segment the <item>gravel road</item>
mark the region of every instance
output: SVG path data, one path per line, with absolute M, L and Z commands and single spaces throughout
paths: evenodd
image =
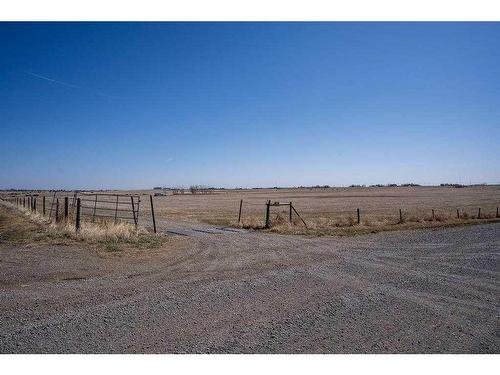
M 251 232 L 231 232 L 223 230 L 194 231 L 197 235 L 189 235 L 193 228 L 181 228 L 187 236 L 179 236 L 172 249 L 118 254 L 102 254 L 82 247 L 62 246 L 38 247 L 19 247 L 0 242 L 0 352 L 5 353 L 284 353 L 500 353 L 500 223 L 449 229 L 382 233 L 348 238 L 311 238 Z

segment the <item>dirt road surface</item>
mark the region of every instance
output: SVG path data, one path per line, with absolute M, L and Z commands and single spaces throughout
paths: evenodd
M 180 243 L 169 250 L 104 255 L 78 246 L 22 247 L 0 242 L 0 352 L 5 353 L 372 353 L 500 353 L 500 223 L 438 230 L 395 232 L 343 238 L 312 238 L 199 227 L 173 227 L 159 224 L 163 231 L 179 232 Z

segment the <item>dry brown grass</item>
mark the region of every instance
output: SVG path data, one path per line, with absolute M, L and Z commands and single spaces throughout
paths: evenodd
M 127 222 L 115 222 L 108 220 L 99 220 L 93 222 L 82 219 L 80 231 L 76 233 L 74 223 L 61 221 L 57 223 L 49 221 L 47 217 L 24 208 L 18 208 L 8 204 L 3 204 L 0 208 L 0 229 L 1 237 L 11 242 L 26 244 L 51 244 L 66 245 L 83 242 L 111 252 L 123 250 L 130 247 L 142 249 L 158 247 L 167 241 L 167 236 L 157 236 L 150 234 L 142 227 L 135 228 L 135 226 Z
M 380 222 L 399 220 L 399 209 L 403 210 L 406 221 L 428 221 L 431 215 L 431 209 L 435 210 L 436 220 L 456 216 L 456 208 L 466 218 L 477 216 L 478 207 L 482 207 L 482 216 L 494 216 L 496 207 L 500 204 L 500 186 L 478 186 L 463 188 L 441 187 L 352 188 L 300 189 L 218 190 L 209 195 L 171 195 L 154 198 L 156 218 L 173 221 L 206 222 L 218 225 L 230 225 L 237 222 L 240 199 L 243 199 L 243 211 L 242 216 L 243 226 L 262 226 L 264 222 L 266 201 L 293 202 L 295 207 L 307 223 L 325 220 L 341 224 L 356 217 L 356 209 L 361 208 L 361 221 Z M 150 218 L 149 204 L 141 204 L 141 222 Z M 146 197 L 154 191 L 141 191 L 136 193 L 144 194 L 142 201 L 147 202 Z M 280 211 L 276 208 L 272 208 L 272 217 Z
M 455 225 L 465 224 L 487 220 L 495 220 L 496 207 L 500 205 L 500 186 L 478 186 L 465 188 L 439 187 L 329 188 L 221 190 L 217 190 L 207 195 L 196 194 L 174 195 L 169 191 L 167 196 L 154 197 L 156 218 L 160 221 L 181 222 L 203 222 L 220 226 L 232 226 L 255 229 L 264 227 L 265 203 L 268 199 L 285 203 L 292 201 L 294 206 L 309 226 L 308 232 L 313 233 L 320 232 L 331 233 L 358 232 Z M 126 192 L 131 193 L 142 194 L 140 213 L 142 225 L 151 225 L 151 220 L 148 195 L 157 192 L 152 190 Z M 279 227 L 288 228 L 286 211 L 273 207 L 271 211 L 271 219 L 274 223 L 274 230 Z M 294 219 L 296 225 L 282 231 L 293 233 L 305 231 L 300 221 Z M 242 223 L 238 223 L 239 199 L 243 199 Z M 361 225 L 357 225 L 356 208 L 361 208 Z M 477 219 L 478 207 L 481 207 L 482 220 Z M 399 224 L 399 208 L 403 213 L 403 221 Z M 460 210 L 460 220 L 456 219 L 456 209 Z M 432 208 L 436 211 L 432 220 Z
M 487 186 L 458 189 L 453 188 L 429 188 L 425 187 L 401 188 L 371 188 L 293 189 L 237 191 L 228 191 L 220 192 L 210 197 L 194 197 L 186 196 L 181 199 L 174 197 L 163 197 L 155 201 L 160 210 L 160 216 L 172 220 L 201 221 L 216 225 L 231 226 L 253 229 L 263 229 L 265 224 L 265 201 L 269 198 L 273 201 L 287 202 L 291 201 L 305 220 L 309 228 L 305 228 L 294 214 L 294 226 L 288 223 L 287 209 L 271 208 L 271 231 L 276 233 L 322 235 L 345 235 L 392 230 L 444 227 L 496 221 L 496 207 L 500 199 L 500 186 Z M 237 217 L 240 197 L 244 200 L 242 222 L 238 224 Z M 361 224 L 357 223 L 356 210 L 361 207 Z M 482 207 L 480 220 L 477 216 L 479 207 Z M 399 208 L 402 208 L 402 221 L 399 216 Z M 458 207 L 460 218 L 455 217 Z
M 77 239 L 94 242 L 105 241 L 128 241 L 138 236 L 147 234 L 148 233 L 144 228 L 140 227 L 136 229 L 134 225 L 126 222 L 117 222 L 101 220 L 93 222 L 82 220 L 80 231 L 76 234 L 74 223 L 66 223 L 56 224 L 52 223 L 48 226 L 50 231 L 55 231 L 62 232 Z

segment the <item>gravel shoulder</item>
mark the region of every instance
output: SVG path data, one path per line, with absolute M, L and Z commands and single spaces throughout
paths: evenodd
M 86 248 L 84 244 L 64 246 L 56 245 L 31 246 L 0 242 L 0 352 L 5 353 L 500 353 L 500 301 L 500 223 L 435 230 L 391 232 L 345 238 L 289 236 L 257 232 L 200 231 L 167 248 L 115 254 L 106 254 Z

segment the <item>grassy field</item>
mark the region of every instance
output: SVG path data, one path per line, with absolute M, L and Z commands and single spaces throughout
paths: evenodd
M 265 215 L 265 202 L 269 199 L 273 202 L 291 202 L 308 225 L 309 229 L 305 229 L 294 214 L 295 225 L 288 225 L 288 207 L 271 207 L 271 218 L 275 231 L 287 233 L 338 234 L 393 229 L 393 226 L 409 228 L 445 226 L 477 222 L 478 208 L 481 207 L 481 216 L 483 220 L 494 220 L 496 215 L 496 207 L 500 205 L 500 186 L 479 186 L 462 188 L 442 187 L 395 187 L 373 188 L 324 188 L 231 190 L 218 190 L 208 194 L 190 194 L 159 196 L 154 198 L 157 218 L 175 221 L 186 221 L 203 222 L 219 225 L 238 226 L 238 214 L 240 199 L 243 199 L 242 227 L 258 228 L 264 225 Z M 143 217 L 147 217 L 149 209 L 148 204 L 143 204 Z M 357 207 L 361 213 L 361 225 L 357 225 Z M 403 214 L 403 223 L 399 223 L 399 208 Z M 142 191 L 141 194 L 154 194 L 155 191 Z M 458 208 L 461 220 L 456 220 Z M 431 219 L 434 208 L 434 220 Z
M 194 194 L 190 193 L 175 195 L 170 191 L 149 190 L 135 191 L 120 191 L 120 193 L 141 194 L 140 221 L 142 225 L 151 226 L 151 215 L 149 201 L 149 194 L 161 193 L 166 195 L 154 197 L 156 220 L 174 222 L 199 222 L 225 226 L 238 226 L 255 229 L 264 227 L 266 201 L 287 203 L 291 202 L 307 224 L 307 229 L 294 213 L 293 226 L 288 223 L 288 207 L 272 207 L 270 217 L 273 227 L 269 230 L 281 233 L 323 235 L 340 235 L 373 232 L 387 230 L 450 226 L 496 220 L 496 209 L 500 204 L 500 186 L 476 186 L 463 188 L 445 187 L 380 187 L 270 189 L 214 190 L 207 194 Z M 238 223 L 239 203 L 243 199 L 242 222 Z M 357 224 L 357 211 L 359 207 L 361 215 L 361 223 Z M 478 218 L 478 208 L 481 208 L 481 219 Z M 461 217 L 457 219 L 457 209 Z M 402 209 L 402 222 L 399 214 Z

